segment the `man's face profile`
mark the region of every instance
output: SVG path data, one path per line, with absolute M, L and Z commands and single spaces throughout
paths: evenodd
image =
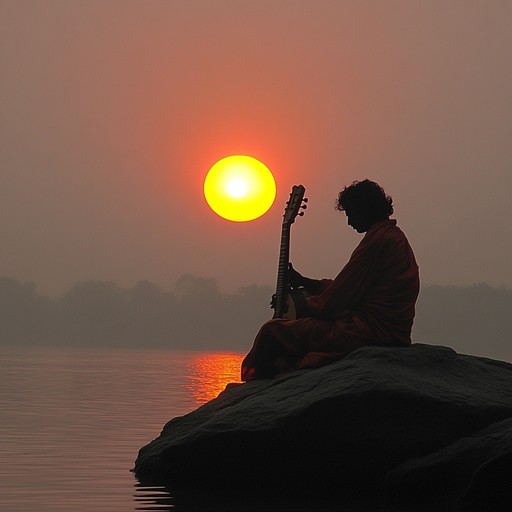
M 372 223 L 369 219 L 367 213 L 361 209 L 352 208 L 350 209 L 346 209 L 345 213 L 347 217 L 347 224 L 360 233 L 364 233 L 370 228 Z

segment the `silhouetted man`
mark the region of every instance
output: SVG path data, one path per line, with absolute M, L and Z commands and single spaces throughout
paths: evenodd
M 344 188 L 339 194 L 336 209 L 345 212 L 349 225 L 364 236 L 345 266 L 334 280 L 327 279 L 317 280 L 304 277 L 290 265 L 288 279 L 292 287 L 302 287 L 311 294 L 307 299 L 308 316 L 296 319 L 273 319 L 264 324 L 255 338 L 254 345 L 242 363 L 242 381 L 274 377 L 284 372 L 302 368 L 317 367 L 342 358 L 353 350 L 368 345 L 391 346 L 405 346 L 410 344 L 416 301 L 419 291 L 419 270 L 412 250 L 405 235 L 397 226 L 395 220 L 389 218 L 393 211 L 392 198 L 375 182 L 364 180 Z

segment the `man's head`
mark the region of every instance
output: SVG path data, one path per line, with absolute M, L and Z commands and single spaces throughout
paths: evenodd
M 375 182 L 366 179 L 362 181 L 355 181 L 348 187 L 346 187 L 339 193 L 336 206 L 337 209 L 346 213 L 349 225 L 361 233 L 365 232 L 376 222 L 388 219 L 393 212 L 392 198 L 386 194 L 382 188 Z

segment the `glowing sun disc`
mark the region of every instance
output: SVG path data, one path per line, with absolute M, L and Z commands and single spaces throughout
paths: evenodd
M 223 218 L 231 221 L 242 222 L 253 220 L 263 215 L 273 204 L 276 194 L 276 186 L 274 178 L 270 170 L 261 161 L 249 156 L 236 155 L 221 159 L 211 167 L 204 182 L 204 194 L 207 202 L 213 211 Z

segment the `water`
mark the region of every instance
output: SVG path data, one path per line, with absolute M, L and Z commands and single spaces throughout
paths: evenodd
M 164 489 L 140 487 L 131 472 L 139 448 L 157 436 L 166 422 L 173 417 L 186 414 L 217 395 L 230 382 L 238 382 L 242 354 L 148 350 L 43 348 L 33 349 L 0 348 L 0 510 L 12 512 L 40 511 L 107 512 L 142 510 L 172 510 L 173 500 Z

